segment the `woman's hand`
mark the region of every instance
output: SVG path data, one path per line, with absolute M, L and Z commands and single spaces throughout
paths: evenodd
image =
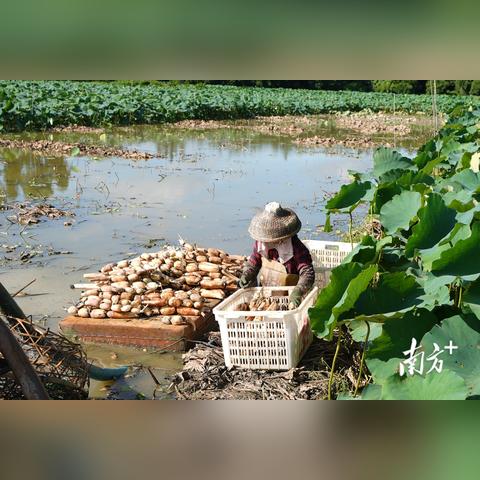
M 302 301 L 303 297 L 303 295 L 301 289 L 297 288 L 295 288 L 290 295 L 289 300 L 289 308 L 291 309 L 295 309 L 299 307 Z
M 246 288 L 251 282 L 251 281 L 244 272 L 240 278 L 238 282 L 238 287 L 241 288 Z

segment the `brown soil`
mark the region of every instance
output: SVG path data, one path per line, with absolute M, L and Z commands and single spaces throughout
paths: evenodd
M 360 113 L 344 114 L 336 114 L 334 118 L 335 124 L 339 127 L 354 130 L 366 135 L 379 134 L 395 134 L 399 136 L 405 136 L 411 133 L 413 125 L 432 126 L 432 119 L 427 116 L 416 116 L 401 114 L 392 114 L 380 112 L 373 114 Z

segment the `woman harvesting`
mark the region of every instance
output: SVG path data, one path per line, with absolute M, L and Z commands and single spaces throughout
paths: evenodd
M 248 230 L 255 242 L 252 253 L 239 281 L 239 286 L 243 288 L 256 286 L 258 277 L 260 274 L 260 285 L 265 286 L 296 286 L 290 296 L 289 301 L 294 309 L 298 307 L 306 293 L 311 289 L 314 283 L 315 275 L 310 252 L 297 236 L 301 228 L 301 222 L 293 210 L 282 207 L 278 202 L 271 202 L 265 206 L 264 210 L 253 217 Z

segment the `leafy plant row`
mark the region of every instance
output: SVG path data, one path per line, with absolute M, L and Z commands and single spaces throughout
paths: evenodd
M 180 121 L 186 119 L 234 119 L 258 116 L 316 114 L 320 113 L 369 110 L 376 111 L 390 111 L 394 109 L 409 112 L 431 112 L 431 99 L 429 95 L 396 95 L 394 103 L 393 95 L 386 93 L 277 89 L 215 85 L 159 85 L 125 84 L 113 82 L 37 81 L 0 81 L 0 128 L 5 131 L 42 130 L 54 126 L 80 125 L 91 126 L 139 124 L 149 124 Z M 479 97 L 439 95 L 438 100 L 438 111 L 446 112 L 458 105 L 479 105 Z
M 439 134 L 422 147 L 414 158 L 408 158 L 395 151 L 383 148 L 376 150 L 373 159 L 373 172 L 366 174 L 352 172 L 352 183 L 343 186 L 327 203 L 327 215 L 341 213 L 349 215 L 362 203 L 368 204 L 370 219 L 379 219 L 383 232 L 375 238 L 366 235 L 343 263 L 332 271 L 331 282 L 321 293 L 310 313 L 312 327 L 318 337 L 332 339 L 334 329 L 349 329 L 355 340 L 365 342 L 365 358 L 374 382 L 364 389 L 361 398 L 390 399 L 457 399 L 474 398 L 480 393 L 480 110 L 457 108 Z M 452 344 L 458 347 L 452 354 L 444 351 L 440 357 L 443 363 L 437 371 L 400 375 L 400 363 L 407 359 L 405 353 L 411 348 L 412 337 L 418 341 L 415 368 L 420 371 L 421 352 L 425 359 L 437 349 Z

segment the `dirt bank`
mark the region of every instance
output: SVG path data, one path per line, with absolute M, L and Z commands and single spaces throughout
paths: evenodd
M 174 127 L 182 129 L 234 129 L 258 132 L 266 135 L 285 136 L 291 139 L 294 143 L 308 147 L 315 146 L 329 147 L 338 145 L 347 147 L 370 148 L 380 145 L 393 146 L 395 138 L 405 138 L 413 135 L 420 130 L 430 131 L 433 127 L 433 121 L 431 117 L 426 115 L 417 115 L 357 112 L 359 113 L 301 116 L 283 116 L 261 117 L 246 121 L 235 122 L 208 120 L 188 120 L 175 123 Z

